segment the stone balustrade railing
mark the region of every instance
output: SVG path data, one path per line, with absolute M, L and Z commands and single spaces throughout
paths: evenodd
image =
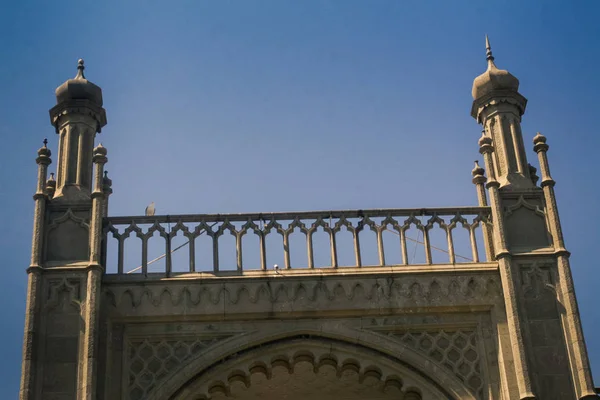
M 212 253 L 210 260 L 213 274 L 223 271 L 219 258 L 220 238 L 229 233 L 235 240 L 236 270 L 267 270 L 267 236 L 278 235 L 283 247 L 283 264 L 280 269 L 290 269 L 294 267 L 290 255 L 290 235 L 294 232 L 303 234 L 306 244 L 306 269 L 315 268 L 313 235 L 318 231 L 327 233 L 328 239 L 327 247 L 330 254 L 330 268 L 338 268 L 338 246 L 335 239 L 341 232 L 348 231 L 352 237 L 354 265 L 343 265 L 349 267 L 364 267 L 361 238 L 365 232 L 375 233 L 375 243 L 378 264 L 368 266 L 410 265 L 409 245 L 419 245 L 424 253 L 422 264 L 434 264 L 432 251 L 442 251 L 447 261 L 440 264 L 477 263 L 484 257 L 478 249 L 477 234 L 482 241 L 489 240 L 485 230 L 491 226 L 489 207 L 457 207 L 453 208 L 352 210 L 334 211 L 228 214 L 216 214 L 109 217 L 104 220 L 104 247 L 103 261 L 107 264 L 107 241 L 117 241 L 111 250 L 116 251 L 116 274 L 135 272 L 148 275 L 148 265 L 155 260 L 149 260 L 149 239 L 159 237 L 164 244 L 160 258 L 164 260 L 164 271 L 159 271 L 169 276 L 173 273 L 173 252 L 187 245 L 188 256 L 184 269 L 186 273 L 198 272 L 195 241 L 203 234 L 212 240 Z M 249 267 L 244 265 L 244 253 L 242 244 L 246 235 L 257 235 L 260 263 Z M 399 239 L 399 249 L 402 263 L 386 263 L 383 232 L 393 232 Z M 126 241 L 141 240 L 141 264 L 132 270 L 125 267 L 125 249 Z M 470 254 L 464 255 L 456 254 L 455 237 L 459 229 L 463 231 L 463 239 L 467 237 Z M 445 236 L 443 249 L 431 244 L 430 235 L 437 229 Z M 180 234 L 186 239 L 182 246 L 173 246 L 173 239 Z M 108 273 L 115 270 L 113 265 L 106 265 Z M 406 235 L 409 230 L 417 234 L 417 238 Z M 463 252 L 469 251 L 463 246 Z

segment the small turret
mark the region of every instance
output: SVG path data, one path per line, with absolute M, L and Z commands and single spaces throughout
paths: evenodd
M 51 173 L 49 178 L 46 183 L 46 192 L 49 198 L 51 199 L 54 195 L 56 188 L 56 179 L 55 181 L 54 173 Z
M 80 59 L 78 63 L 76 76 L 60 85 L 56 90 L 57 105 L 50 110 L 51 122 L 59 136 L 59 156 L 57 174 L 56 190 L 53 201 L 64 202 L 81 202 L 90 200 L 92 181 L 92 153 L 96 133 L 100 132 L 102 127 L 106 125 L 106 114 L 103 108 L 102 89 L 85 78 L 84 71 L 84 62 Z
M 496 154 L 493 158 L 493 167 L 496 173 L 496 178 L 500 184 L 500 188 L 511 190 L 530 189 L 534 187 L 531 180 L 521 130 L 521 118 L 525 111 L 527 100 L 518 92 L 519 82 L 517 78 L 505 70 L 501 70 L 496 67 L 488 37 L 486 35 L 486 50 L 487 70 L 473 81 L 472 95 L 474 99 L 471 114 L 484 128 L 484 134 L 492 139 L 489 145 L 493 145 Z

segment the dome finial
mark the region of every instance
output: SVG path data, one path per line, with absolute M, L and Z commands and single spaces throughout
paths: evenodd
M 77 67 L 78 71 L 76 76 L 75 79 L 86 79 L 83 72 L 85 68 L 83 59 L 79 59 L 78 61 L 78 65 Z
M 489 40 L 487 33 L 486 36 L 486 60 L 493 63 L 494 59 L 493 55 L 492 54 L 491 46 Z

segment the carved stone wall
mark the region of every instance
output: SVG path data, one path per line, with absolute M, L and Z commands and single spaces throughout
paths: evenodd
M 483 388 L 484 380 L 482 374 L 481 359 L 477 333 L 473 330 L 466 329 L 450 330 L 442 330 L 422 331 L 390 332 L 389 336 L 422 353 L 427 355 L 452 372 L 471 389 L 479 398 L 484 399 Z
M 291 400 L 311 398 L 317 400 L 340 398 L 351 400 L 369 399 L 386 400 L 401 398 L 408 400 L 441 399 L 447 398 L 444 388 L 438 387 L 409 369 L 375 353 L 358 347 L 322 339 L 294 338 L 280 342 L 267 344 L 259 349 L 253 349 L 212 368 L 207 370 L 195 379 L 187 383 L 173 398 L 178 400 L 209 399 L 250 398 L 268 395 L 269 398 L 283 398 Z
M 528 334 L 528 359 L 532 366 L 534 384 L 540 399 L 556 400 L 571 398 L 573 394 L 572 384 L 568 356 L 563 334 L 555 286 L 556 278 L 556 265 L 550 261 L 545 262 L 523 262 L 518 264 L 521 280 L 521 294 L 527 322 Z
M 144 399 L 153 388 L 171 372 L 194 356 L 219 341 L 230 336 L 228 335 L 216 335 L 207 337 L 171 337 L 159 338 L 129 339 L 127 346 L 128 391 L 129 399 L 134 400 Z
M 520 194 L 508 195 L 504 195 L 503 201 L 504 209 L 504 216 L 506 223 L 506 230 L 511 233 L 506 237 L 509 248 L 514 252 L 528 252 L 540 249 L 549 248 L 551 245 L 551 236 L 548 228 L 542 200 L 539 192 L 527 195 Z
M 463 389 L 460 399 L 499 399 L 498 347 L 493 336 L 493 323 L 503 313 L 499 279 L 495 272 L 476 272 L 443 276 L 409 275 L 391 278 L 386 274 L 356 277 L 352 276 L 252 279 L 208 279 L 203 282 L 170 280 L 168 284 L 159 281 L 143 283 L 103 282 L 103 306 L 112 330 L 109 335 L 107 375 L 114 371 L 117 375 L 107 378 L 106 395 L 134 400 L 168 398 L 170 392 L 202 371 L 202 361 L 226 359 L 247 349 L 298 335 L 314 338 L 322 337 L 384 350 L 424 375 L 441 379 L 442 385 L 453 385 Z M 115 364 L 119 359 L 123 364 L 117 368 Z M 113 384 L 122 377 L 119 385 Z
M 501 303 L 501 286 L 498 275 L 490 271 L 479 271 L 475 273 L 457 273 L 441 275 L 425 274 L 420 275 L 414 274 L 401 275 L 386 273 L 359 276 L 347 274 L 326 277 L 317 275 L 300 277 L 268 276 L 261 279 L 242 279 L 230 278 L 198 280 L 174 279 L 167 284 L 160 281 L 148 282 L 144 284 L 131 284 L 105 279 L 103 294 L 105 304 L 111 314 L 134 317 L 141 316 L 178 315 L 184 312 L 189 315 L 234 314 L 240 312 L 288 313 L 292 312 L 313 313 L 336 312 L 346 309 L 369 310 L 373 312 L 414 307 L 470 306 Z
M 44 362 L 37 367 L 41 377 L 40 398 L 58 400 L 76 398 L 78 386 L 78 371 L 80 363 L 79 354 L 82 325 L 80 313 L 82 296 L 81 277 L 76 276 L 56 277 L 50 277 L 44 281 L 44 289 L 45 293 L 42 314 L 42 333 L 39 344 L 42 350 L 42 358 Z
M 79 211 L 69 208 L 65 210 L 58 210 L 49 213 L 46 231 L 45 260 L 51 263 L 61 262 L 84 261 L 89 260 L 89 211 Z

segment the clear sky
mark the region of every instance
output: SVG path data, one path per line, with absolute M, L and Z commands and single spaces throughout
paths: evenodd
M 47 112 L 55 104 L 54 89 L 76 73 L 77 58 L 85 58 L 87 78 L 102 87 L 109 122 L 98 139 L 109 149 L 108 170 L 115 184 L 109 212 L 113 215 L 142 214 L 149 201 L 156 201 L 158 214 L 475 205 L 476 197 L 470 173 L 478 153 L 480 128 L 470 116 L 472 80 L 485 70 L 484 34 L 489 34 L 498 67 L 507 69 L 521 80 L 520 92 L 530 101 L 522 123 L 530 163 L 537 164 L 530 141 L 538 130 L 547 135 L 549 154 L 567 246 L 572 253 L 572 266 L 587 342 L 598 386 L 600 382 L 600 340 L 594 333 L 600 331 L 598 243 L 599 193 L 597 179 L 599 142 L 597 125 L 600 53 L 600 3 L 563 1 L 325 1 L 88 1 L 66 2 L 32 1 L 7 2 L 0 10 L 0 76 L 1 192 L 3 276 L 0 293 L 4 322 L 0 334 L 0 398 L 16 398 L 19 382 L 27 268 L 29 261 L 36 171 L 35 152 L 47 136 L 55 157 L 57 140 Z

